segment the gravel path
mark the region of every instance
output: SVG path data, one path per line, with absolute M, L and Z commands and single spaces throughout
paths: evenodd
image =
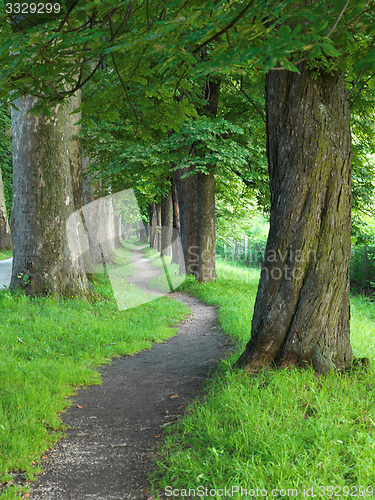
M 188 402 L 199 394 L 202 383 L 216 364 L 233 347 L 228 339 L 218 331 L 216 308 L 202 303 L 197 299 L 180 292 L 173 292 L 168 297 L 184 302 L 193 313 L 178 326 L 178 334 L 161 344 L 154 344 L 152 348 L 131 356 L 125 356 L 100 369 L 103 384 L 80 390 L 72 405 L 62 416 L 63 421 L 71 427 L 64 440 L 60 441 L 43 459 L 44 472 L 31 487 L 32 498 L 36 500 L 104 500 L 146 499 L 151 496 L 147 475 L 152 468 L 152 459 L 158 446 L 162 442 L 164 429 L 181 417 Z

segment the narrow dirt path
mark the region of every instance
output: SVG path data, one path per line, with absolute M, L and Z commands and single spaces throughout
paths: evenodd
M 232 347 L 230 341 L 218 331 L 216 308 L 201 303 L 198 299 L 179 292 L 175 292 L 167 296 L 184 302 L 193 313 L 178 326 L 178 333 L 172 338 L 161 344 L 154 344 L 152 348 L 131 356 L 125 356 L 100 369 L 103 382 L 102 386 L 93 386 L 79 392 L 73 401 L 73 405 L 63 415 L 63 421 L 71 427 L 65 439 L 46 455 L 43 465 L 45 471 L 31 487 L 32 498 L 36 500 L 104 500 L 147 499 L 150 495 L 147 473 L 151 470 L 153 457 L 158 445 L 162 440 L 166 425 L 182 416 L 188 402 L 198 394 L 204 380 L 217 363 Z

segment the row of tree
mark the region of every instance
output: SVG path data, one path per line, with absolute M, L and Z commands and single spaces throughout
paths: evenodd
M 252 325 L 251 339 L 238 363 L 252 370 L 275 362 L 278 366 L 313 364 L 317 372 L 348 368 L 352 360 L 349 332 L 349 276 L 351 208 L 352 145 L 349 104 L 360 109 L 370 97 L 375 57 L 375 20 L 373 3 L 341 1 L 285 1 L 278 4 L 270 0 L 207 3 L 195 2 L 108 2 L 71 2 L 61 18 L 41 23 L 28 15 L 5 18 L 1 30 L 2 44 L 12 48 L 11 55 L 1 55 L 3 93 L 11 92 L 17 109 L 13 115 L 14 194 L 11 223 L 15 256 L 12 283 L 27 275 L 33 290 L 34 275 L 48 284 L 44 291 L 85 290 L 85 274 L 69 262 L 62 228 L 75 207 L 73 172 L 74 161 L 67 154 L 72 135 L 69 130 L 68 105 L 61 104 L 83 88 L 84 149 L 93 160 L 87 172 L 104 189 L 118 191 L 133 186 L 144 210 L 171 196 L 172 179 L 178 198 L 180 225 L 186 268 L 201 281 L 215 280 L 215 179 L 222 198 L 239 185 L 253 192 L 265 207 L 270 196 L 270 231 L 266 248 L 265 272 L 261 276 Z M 264 168 L 259 121 L 266 122 L 269 191 L 265 186 Z M 265 106 L 256 88 L 263 83 L 259 71 L 265 73 Z M 356 192 L 361 203 L 368 193 L 363 187 Z M 26 115 L 32 107 L 39 116 Z M 363 166 L 357 154 L 356 165 Z

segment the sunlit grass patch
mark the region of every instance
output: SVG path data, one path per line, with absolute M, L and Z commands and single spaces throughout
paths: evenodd
M 12 257 L 12 250 L 0 250 L 0 260 L 4 260 Z
M 298 498 L 303 497 L 303 489 L 313 487 L 315 499 L 329 485 L 340 487 L 342 497 L 344 487 L 353 487 L 350 491 L 359 494 L 359 487 L 373 487 L 375 480 L 375 392 L 374 368 L 369 372 L 348 373 L 344 375 L 332 374 L 326 378 L 316 376 L 312 370 L 268 370 L 251 377 L 242 371 L 233 370 L 230 363 L 236 359 L 250 338 L 251 322 L 259 278 L 259 270 L 231 264 L 227 261 L 218 261 L 217 266 L 218 278 L 216 283 L 197 284 L 190 276 L 181 288 L 194 294 L 207 304 L 217 304 L 220 325 L 225 333 L 237 339 L 239 350 L 222 365 L 216 376 L 208 382 L 205 398 L 192 404 L 183 421 L 171 429 L 158 462 L 160 475 L 155 483 L 160 490 L 168 486 L 179 489 L 196 489 L 200 486 L 217 489 L 235 486 L 251 489 L 266 489 L 271 498 L 283 498 L 280 493 L 272 493 L 273 489 L 298 489 Z M 357 357 L 370 357 L 375 363 L 375 305 L 363 298 L 352 298 L 351 335 L 353 350 Z M 232 498 L 241 498 L 241 494 L 235 493 Z

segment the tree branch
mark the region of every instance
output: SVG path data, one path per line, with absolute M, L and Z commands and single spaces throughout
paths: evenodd
M 201 50 L 208 44 L 213 41 L 215 41 L 219 38 L 236 24 L 246 13 L 255 2 L 257 0 L 251 0 L 247 6 L 224 28 L 219 32 L 211 37 L 206 41 L 199 45 L 192 53 L 194 56 L 198 55 Z
M 328 39 L 332 33 L 335 29 L 337 25 L 342 17 L 348 5 L 350 0 L 347 0 L 338 17 L 332 28 L 328 34 L 327 37 Z

